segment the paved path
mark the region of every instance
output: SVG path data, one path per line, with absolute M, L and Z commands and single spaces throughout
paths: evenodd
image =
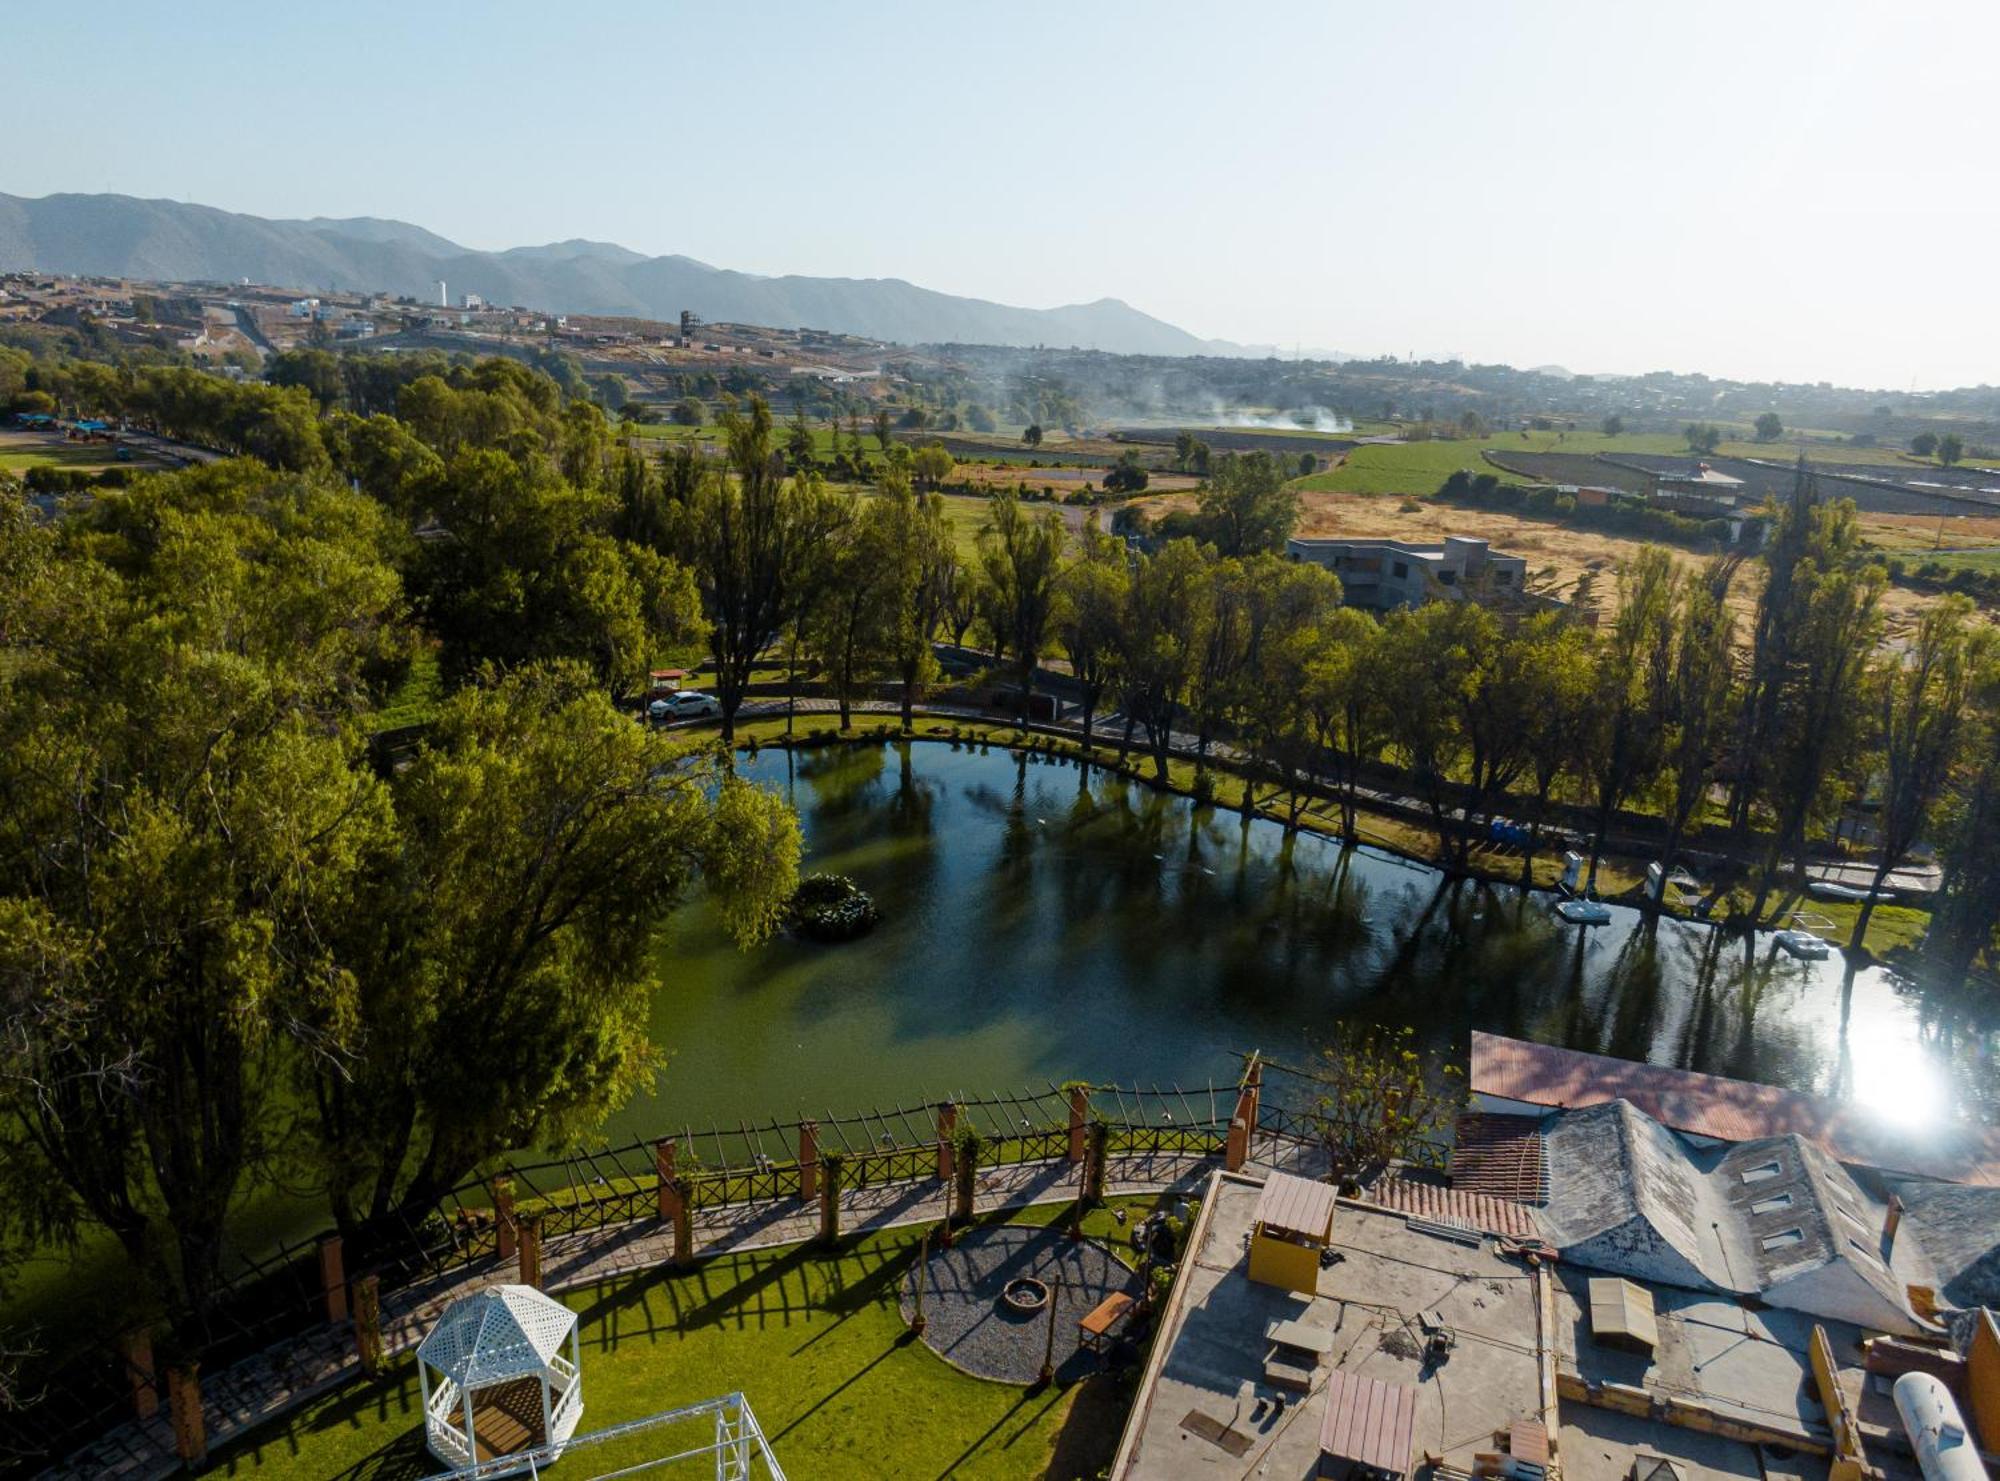
M 325 1324 L 231 1367 L 202 1375 L 210 1452 L 359 1374 L 350 1323 Z M 657 1272 L 671 1256 L 671 1230 L 654 1219 L 547 1240 L 543 1258 L 544 1289 L 560 1292 Z M 702 1257 L 791 1245 L 818 1236 L 818 1206 L 785 1199 L 705 1209 L 694 1215 L 696 1252 Z M 116 1477 L 142 1481 L 173 1475 L 179 1468 L 165 1405 L 151 1421 L 123 1423 L 43 1475 L 64 1478 Z M 382 1296 L 384 1343 L 391 1357 L 414 1349 L 450 1302 L 481 1287 L 517 1278 L 514 1266 L 490 1259 L 474 1266 L 416 1282 Z M 944 1211 L 947 1184 L 930 1178 L 851 1189 L 842 1193 L 842 1236 L 933 1221 Z M 1068 1201 L 1077 1193 L 1077 1169 L 1064 1162 L 1005 1165 L 980 1175 L 975 1207 L 981 1213 Z M 1196 1187 L 1221 1159 L 1171 1154 L 1135 1154 L 1110 1158 L 1106 1191 L 1112 1195 L 1143 1195 Z M 1266 1156 L 1296 1159 L 1292 1148 L 1260 1141 Z

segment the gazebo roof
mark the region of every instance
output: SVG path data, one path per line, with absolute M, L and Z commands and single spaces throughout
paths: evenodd
M 467 1390 L 545 1371 L 551 1358 L 558 1354 L 578 1321 L 575 1312 L 530 1286 L 510 1284 L 489 1287 L 460 1299 L 449 1306 L 418 1348 L 419 1359 Z

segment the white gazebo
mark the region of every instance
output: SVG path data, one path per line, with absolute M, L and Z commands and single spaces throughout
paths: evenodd
M 552 1459 L 573 1434 L 583 1409 L 576 1314 L 561 1303 L 526 1285 L 495 1285 L 458 1300 L 448 1307 L 417 1350 L 429 1450 L 444 1463 L 458 1469 L 533 1450 L 543 1462 Z M 482 1476 L 506 1473 L 482 1470 Z

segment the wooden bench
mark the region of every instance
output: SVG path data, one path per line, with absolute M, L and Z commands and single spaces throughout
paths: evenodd
M 1102 1356 L 1108 1348 L 1113 1326 L 1127 1314 L 1135 1304 L 1134 1297 L 1128 1293 L 1118 1292 L 1109 1296 L 1078 1321 L 1079 1346 Z
M 543 1443 L 542 1396 L 539 1380 L 523 1378 L 477 1392 L 474 1403 L 473 1430 L 476 1447 L 476 1460 L 485 1461 L 532 1448 Z

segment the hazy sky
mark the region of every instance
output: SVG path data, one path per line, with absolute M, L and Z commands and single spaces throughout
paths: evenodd
M 343 4 L 98 4 L 81 16 L 10 27 L 0 113 L 0 191 L 105 191 L 171 197 L 264 215 L 401 217 L 478 248 L 587 236 L 754 272 L 903 277 L 932 288 L 1040 307 L 1113 295 L 1200 334 L 1252 342 L 1630 371 L 1658 368 L 1902 388 L 2000 381 L 2000 119 L 1990 74 L 2000 49 L 2000 3 L 1583 3 L 977 5 Z

